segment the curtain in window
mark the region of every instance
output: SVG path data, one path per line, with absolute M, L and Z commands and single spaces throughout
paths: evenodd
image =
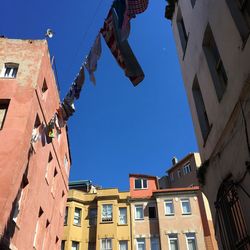
M 125 208 L 121 208 L 119 209 L 120 215 L 120 224 L 127 224 L 127 209 Z
M 183 199 L 182 204 L 183 213 L 190 213 L 191 212 L 189 200 L 184 200 Z
M 112 221 L 112 205 L 103 205 L 102 214 L 102 218 L 107 219 L 111 219 Z

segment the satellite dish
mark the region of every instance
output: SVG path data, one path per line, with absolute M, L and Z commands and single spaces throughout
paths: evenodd
M 53 37 L 54 33 L 51 29 L 47 29 L 45 36 L 51 38 Z

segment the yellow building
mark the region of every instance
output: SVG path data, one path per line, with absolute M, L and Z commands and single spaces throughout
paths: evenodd
M 96 189 L 87 181 L 70 182 L 65 215 L 64 232 L 61 250 L 97 250 L 102 249 L 109 250 L 127 250 L 131 248 L 130 216 L 130 207 L 127 201 L 130 193 L 128 192 L 119 192 L 119 190 L 115 188 L 109 189 Z

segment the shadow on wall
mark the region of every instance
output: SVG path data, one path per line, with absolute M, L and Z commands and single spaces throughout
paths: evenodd
M 0 250 L 10 250 L 11 240 L 13 237 L 17 228 L 16 223 L 13 219 L 13 218 L 17 216 L 17 213 L 16 212 L 18 204 L 20 200 L 21 190 L 27 186 L 28 182 L 28 170 L 29 166 L 30 158 L 33 152 L 32 147 L 29 150 L 27 160 L 27 166 L 23 175 L 22 181 L 21 182 L 20 187 L 16 195 L 15 199 L 12 204 L 11 211 L 7 222 L 3 233 L 4 234 L 0 235 Z

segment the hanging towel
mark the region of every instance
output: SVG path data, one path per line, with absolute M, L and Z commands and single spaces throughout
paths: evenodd
M 95 77 L 94 74 L 95 70 L 96 72 L 97 66 L 97 62 L 101 55 L 101 50 L 102 52 L 101 45 L 101 39 L 100 34 L 98 34 L 95 40 L 94 44 L 91 49 L 88 56 L 87 56 L 85 61 L 84 64 L 87 70 L 88 71 L 90 76 L 90 80 L 92 81 L 95 86 L 96 83 Z
M 113 55 L 117 61 L 120 67 L 125 71 L 125 75 L 130 79 L 134 86 L 137 86 L 144 78 L 144 74 L 142 70 L 129 45 L 127 40 L 122 41 L 121 37 L 121 33 L 118 24 L 118 18 L 116 13 L 114 9 L 111 9 L 106 20 L 105 20 L 103 28 L 102 27 L 101 32 L 105 40 Z
M 134 16 L 143 12 L 147 9 L 149 1 L 147 0 L 127 0 L 128 2 L 128 16 L 132 17 L 136 17 Z

